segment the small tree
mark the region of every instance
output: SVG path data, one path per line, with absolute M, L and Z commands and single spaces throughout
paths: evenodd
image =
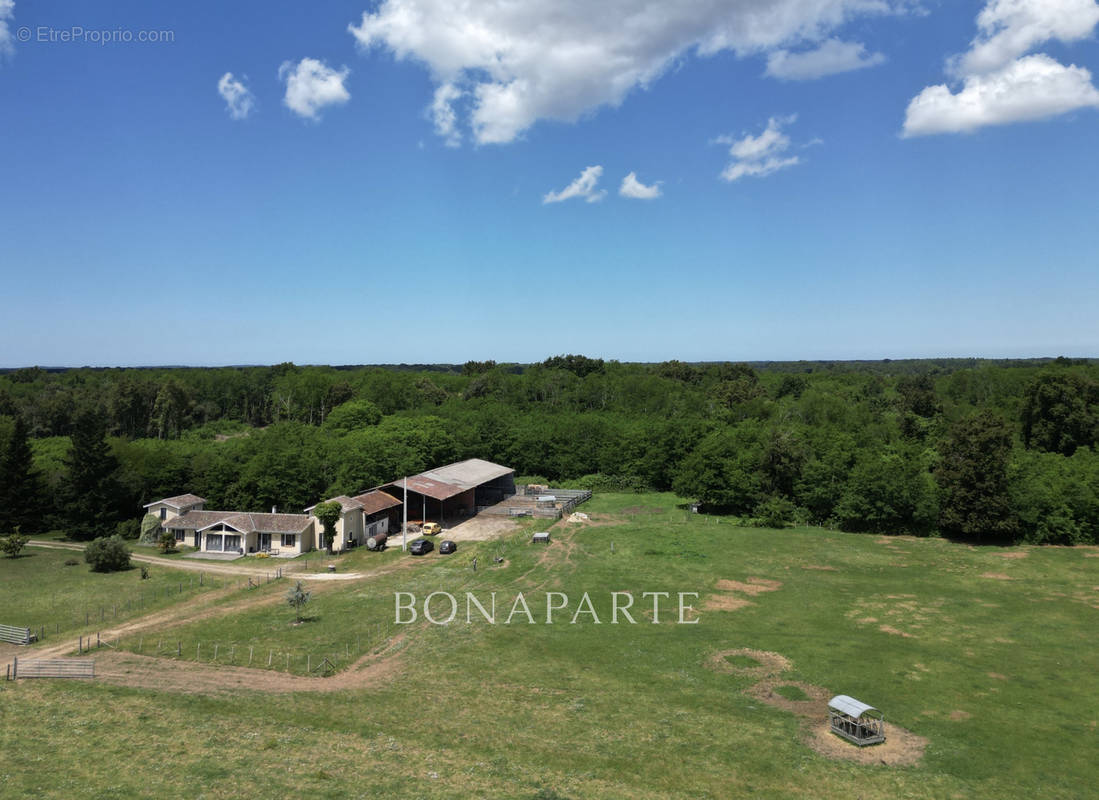
M 315 517 L 323 524 L 323 537 L 327 553 L 331 555 L 333 551 L 333 543 L 335 536 L 335 525 L 342 514 L 342 505 L 337 501 L 329 501 L 318 504 L 313 511 Z
M 98 538 L 89 543 L 84 552 L 85 561 L 91 565 L 92 571 L 99 572 L 109 572 L 126 570 L 130 568 L 130 552 L 121 538 L 116 536 Z
M 311 597 L 311 592 L 305 590 L 301 581 L 297 581 L 294 587 L 288 590 L 286 597 L 288 604 L 295 608 L 296 616 L 296 622 L 300 623 L 302 620 L 301 610 L 309 601 Z
M 6 537 L 0 540 L 0 551 L 2 551 L 10 558 L 16 558 L 29 540 L 29 536 L 21 534 L 20 530 L 20 526 L 15 526 L 14 531 Z
M 157 544 L 164 554 L 175 552 L 176 541 L 173 533 L 166 531 L 160 535 Z
M 159 543 L 160 539 L 162 538 L 161 521 L 157 515 L 147 513 L 142 519 L 140 523 L 140 543 L 150 545 Z

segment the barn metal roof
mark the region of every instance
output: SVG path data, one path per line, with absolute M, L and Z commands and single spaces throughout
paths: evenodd
M 420 476 L 432 479 L 444 483 L 460 486 L 463 490 L 475 487 L 504 476 L 513 473 L 513 469 L 484 460 L 475 458 L 422 472 Z
M 878 716 L 882 713 L 873 707 L 846 695 L 839 695 L 834 697 L 829 701 L 828 706 L 832 709 L 845 714 L 855 719 L 870 711 L 876 712 Z

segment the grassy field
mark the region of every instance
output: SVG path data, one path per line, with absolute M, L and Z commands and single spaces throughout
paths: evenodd
M 122 621 L 185 601 L 201 592 L 222 587 L 223 580 L 205 575 L 201 587 L 196 573 L 152 565 L 148 567 L 148 579 L 141 579 L 140 564 L 128 571 L 104 574 L 92 573 L 79 551 L 46 549 L 28 546 L 17 559 L 0 558 L 0 623 L 44 630 L 43 644 L 48 644 L 55 635 Z
M 720 519 L 685 514 L 671 495 L 604 495 L 581 507 L 601 524 L 555 529 L 551 547 L 529 545 L 529 526 L 503 541 L 464 545 L 455 556 L 412 559 L 397 552 L 352 555 L 364 563 L 403 567 L 368 581 L 310 586 L 316 592 L 301 626 L 278 597 L 288 582 L 261 587 L 273 601 L 172 629 L 171 635 L 192 641 L 320 654 L 402 631 L 394 680 L 337 692 L 200 694 L 167 684 L 162 692 L 96 683 L 24 682 L 0 685 L 0 779 L 13 797 L 228 797 L 250 796 L 490 798 L 845 797 L 878 798 L 1084 798 L 1099 784 L 1099 658 L 1093 637 L 1099 613 L 1099 549 L 974 548 L 945 541 L 854 535 L 811 529 L 778 531 L 740 528 Z M 851 694 L 884 710 L 887 720 L 926 740 L 921 759 L 910 766 L 859 764 L 826 756 L 807 745 L 806 718 L 779 707 L 819 692 Z M 393 592 L 474 591 L 485 604 L 494 590 L 501 622 L 522 590 L 538 624 L 465 622 L 448 625 L 393 626 Z M 698 625 L 677 625 L 671 612 L 654 625 L 642 612 L 641 592 L 697 592 Z M 749 674 L 761 656 L 720 654 L 743 649 L 770 652 L 789 661 L 768 699 Z M 636 624 L 610 625 L 610 590 L 634 592 Z M 544 625 L 547 590 L 568 593 L 569 609 Z M 570 619 L 586 591 L 603 624 Z

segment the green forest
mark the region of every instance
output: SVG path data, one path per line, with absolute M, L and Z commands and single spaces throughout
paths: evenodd
M 554 485 L 608 491 L 670 491 L 758 526 L 816 525 L 856 532 L 946 536 L 984 543 L 1099 544 L 1099 366 L 1087 360 L 980 361 L 952 359 L 920 361 L 636 364 L 562 354 L 533 365 L 469 362 L 463 365 L 348 367 L 277 365 L 269 367 L 13 370 L 0 374 L 0 535 L 19 525 L 24 533 L 60 529 L 77 539 L 116 533 L 136 537 L 142 504 L 164 496 L 194 491 L 215 508 L 298 511 L 328 496 L 349 494 L 444 463 L 474 457 L 495 461 Z

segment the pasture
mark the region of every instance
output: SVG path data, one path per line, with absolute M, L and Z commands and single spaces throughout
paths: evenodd
M 463 545 L 455 556 L 414 558 L 385 553 L 380 574 L 356 583 L 305 584 L 315 592 L 300 626 L 282 598 L 289 581 L 258 588 L 236 610 L 144 632 L 150 637 L 299 653 L 345 653 L 356 640 L 363 655 L 332 678 L 307 678 L 303 667 L 249 669 L 211 662 L 208 649 L 162 660 L 127 652 L 100 655 L 108 681 L 0 683 L 0 773 L 13 797 L 221 797 L 303 795 L 314 797 L 540 798 L 797 797 L 927 798 L 1084 797 L 1099 780 L 1099 655 L 1092 644 L 1099 606 L 1099 548 L 975 548 L 942 540 L 845 534 L 818 529 L 752 530 L 718 518 L 686 514 L 671 495 L 600 495 L 581 508 L 591 523 L 555 526 L 549 547 L 528 544 L 532 522 L 502 540 Z M 506 613 L 518 591 L 527 596 L 535 623 L 465 623 L 464 604 L 454 624 L 393 626 L 394 591 L 473 593 L 483 599 L 495 591 Z M 824 697 L 850 693 L 882 709 L 893 733 L 885 746 L 860 751 L 819 733 Z M 640 600 L 642 592 L 697 592 L 695 624 L 677 625 L 671 612 L 653 625 Z M 610 591 L 633 592 L 637 624 L 610 624 Z M 567 593 L 571 611 L 545 625 L 545 592 Z M 588 592 L 602 624 L 570 619 L 582 593 Z M 36 594 L 31 582 L 18 595 Z

